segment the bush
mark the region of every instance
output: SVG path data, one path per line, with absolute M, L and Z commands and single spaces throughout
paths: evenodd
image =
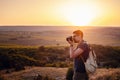
M 120 66 L 118 64 L 119 62 L 113 60 L 113 62 L 111 59 L 111 61 L 104 63 L 104 66 L 107 68 L 116 68 Z
M 60 67 L 72 67 L 73 64 L 68 64 L 71 63 L 72 63 L 72 59 L 69 60 L 69 63 L 65 62 L 66 60 L 69 56 L 69 47 L 65 47 L 61 46 L 53 47 L 41 46 L 36 48 L 32 47 L 20 47 L 14 46 L 16 47 L 12 47 L 8 46 L 10 47 L 0 47 L 0 70 L 10 68 L 19 68 L 16 66 L 20 66 L 19 69 L 17 69 L 15 70 L 24 69 L 24 66 L 43 66 Z M 97 56 L 97 60 L 99 64 L 100 67 L 106 67 L 111 68 L 111 67 L 113 68 L 120 67 L 120 62 L 119 64 L 120 58 L 120 47 L 113 47 L 98 45 L 92 45 L 92 47 L 93 47 L 95 51 Z M 21 66 L 22 64 L 22 68 Z
M 45 47 L 43 46 L 41 46 L 37 49 L 40 51 L 45 51 Z
M 0 80 L 7 80 L 2 76 L 0 75 Z
M 23 67 L 20 63 L 19 65 L 15 67 L 15 71 L 25 70 L 24 65 Z
M 50 64 L 46 64 L 45 67 L 56 67 L 56 64 L 52 63 Z
M 73 80 L 73 72 L 74 74 L 73 68 L 69 68 L 66 75 L 66 80 Z
M 30 66 L 39 64 L 38 61 L 25 55 L 17 54 L 1 54 L 0 59 L 1 62 L 0 63 L 1 67 L 0 65 L 0 69 L 14 68 L 17 70 L 15 71 L 23 70 L 24 68 L 24 66 Z M 7 63 L 7 64 L 6 65 L 6 63 Z
M 69 66 L 64 62 L 58 62 L 57 64 L 56 62 L 56 67 L 60 67 L 63 68 Z

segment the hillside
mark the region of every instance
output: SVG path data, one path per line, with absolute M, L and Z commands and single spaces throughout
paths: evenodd
M 68 68 L 73 66 L 73 60 L 69 58 L 69 47 L 65 46 L 61 46 L 57 45 L 58 46 L 41 46 L 37 47 L 31 46 L 32 47 L 22 46 L 1 46 L 0 49 L 0 79 L 2 74 L 3 76 L 4 74 L 4 78 L 8 78 L 6 80 L 32 80 L 38 76 L 38 74 L 44 76 L 48 76 L 53 79 L 49 79 L 51 80 L 55 80 L 54 79 L 58 80 L 65 80 L 66 73 L 68 69 Z M 97 56 L 99 68 L 95 74 L 91 76 L 92 79 L 90 80 L 119 80 L 120 78 L 120 62 L 119 64 L 120 58 L 120 47 L 109 46 L 105 46 L 92 44 L 91 45 L 95 51 Z M 6 79 L 3 79 L 1 80 L 5 80 Z M 28 67 L 25 66 L 30 66 Z
M 38 47 L 1 47 L 0 50 L 0 70 L 4 69 L 15 68 L 16 71 L 24 69 L 24 66 L 34 66 L 51 67 L 67 67 L 72 66 L 73 62 L 72 64 L 72 59 L 69 58 L 69 47 L 61 46 L 53 46 L 55 47 L 47 46 L 42 46 Z M 99 67 L 111 68 L 115 68 L 120 67 L 120 62 L 119 64 L 120 58 L 120 47 L 105 46 L 99 45 L 91 45 L 95 51 L 97 56 L 97 60 Z

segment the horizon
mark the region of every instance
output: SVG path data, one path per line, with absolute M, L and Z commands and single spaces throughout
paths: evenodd
M 100 27 L 98 28 L 102 27 L 100 28 L 105 27 L 120 27 L 120 26 L 112 26 L 114 25 L 106 26 L 102 25 L 104 26 L 95 26 L 97 25 L 93 26 L 78 26 L 66 25 L 0 25 L 0 27 L 74 27 L 83 28 L 90 27 L 88 28 L 93 27 Z
M 97 26 L 99 27 L 104 26 L 108 27 L 111 26 L 115 26 L 120 27 L 120 6 L 119 4 L 120 2 L 119 0 L 96 0 L 98 1 L 92 0 L 88 0 L 90 1 L 84 0 L 72 0 L 68 1 L 60 0 L 54 1 L 56 0 L 51 0 L 49 3 L 49 0 L 19 0 L 0 0 L 0 4 L 1 8 L 0 13 L 0 26 L 16 26 L 14 25 L 21 26 L 31 26 L 29 25 L 36 26 L 34 25 L 41 26 Z

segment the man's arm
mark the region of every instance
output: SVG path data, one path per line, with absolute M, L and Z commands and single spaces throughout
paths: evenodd
M 83 49 L 79 48 L 78 47 L 75 51 L 73 48 L 73 46 L 70 46 L 70 58 L 75 58 L 81 54 L 83 53 Z

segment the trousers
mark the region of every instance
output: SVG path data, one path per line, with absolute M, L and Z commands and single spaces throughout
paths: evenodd
M 89 80 L 88 74 L 86 73 L 74 72 L 73 79 L 74 80 Z

